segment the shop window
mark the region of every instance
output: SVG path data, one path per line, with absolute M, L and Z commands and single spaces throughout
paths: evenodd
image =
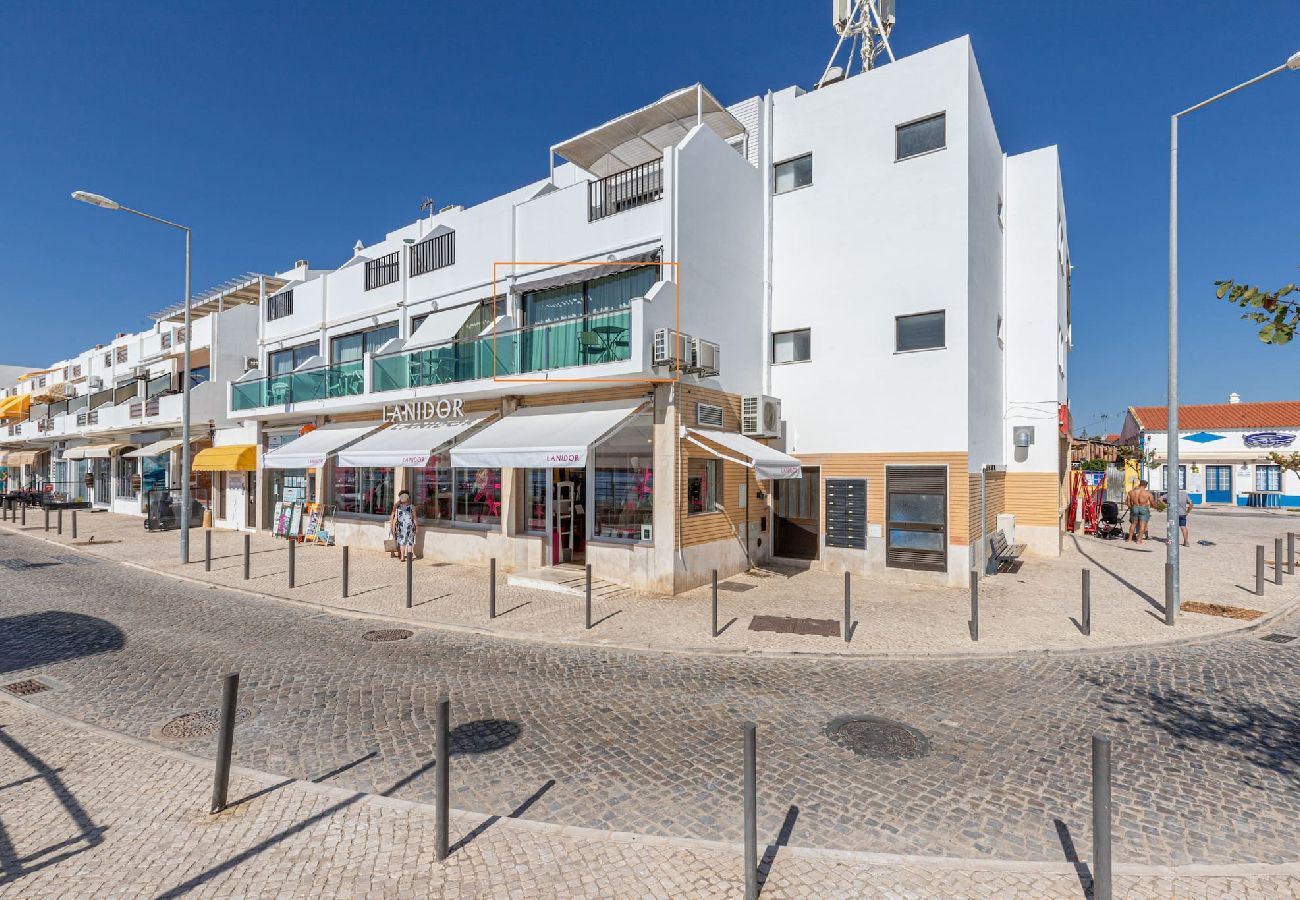
M 141 488 L 146 493 L 167 488 L 169 463 L 170 455 L 166 453 L 151 457 L 145 457 L 140 460 Z
M 526 469 L 524 483 L 523 529 L 529 533 L 544 533 L 546 529 L 546 513 L 547 493 L 549 485 L 549 469 Z
M 455 468 L 453 472 L 455 521 L 476 524 L 495 524 L 500 522 L 501 500 L 501 470 L 497 468 Z
M 896 126 L 896 161 L 902 160 L 944 148 L 946 144 L 946 118 L 944 112 L 922 119 Z
M 452 517 L 452 471 L 444 454 L 431 459 L 425 468 L 411 470 L 411 480 L 412 499 L 422 520 L 429 521 L 450 521 Z
M 810 360 L 811 356 L 810 341 L 810 328 L 790 331 L 773 333 L 772 344 L 773 363 L 777 364 L 806 361 Z
M 386 516 L 391 513 L 393 503 L 394 469 L 386 467 L 375 468 L 363 467 L 352 468 L 335 466 L 333 502 L 339 513 L 361 515 Z
M 1256 465 L 1255 470 L 1255 490 L 1261 492 L 1281 492 L 1281 467 L 1277 465 Z
M 912 351 L 944 348 L 946 340 L 945 311 L 930 312 L 896 317 L 896 352 L 908 352 Z
M 135 499 L 137 492 L 135 482 L 139 474 L 138 458 L 118 457 L 117 462 L 117 475 L 115 485 L 115 497 L 126 499 Z
M 642 413 L 633 417 L 619 430 L 596 446 L 594 452 L 594 492 L 595 516 L 592 535 L 599 538 L 635 541 L 650 539 L 653 521 L 653 416 L 649 413 Z
M 774 164 L 774 193 L 780 194 L 795 190 L 812 184 L 812 154 L 805 154 L 799 157 Z
M 716 459 L 690 458 L 687 464 L 687 515 L 707 514 L 714 512 L 721 494 L 721 461 Z

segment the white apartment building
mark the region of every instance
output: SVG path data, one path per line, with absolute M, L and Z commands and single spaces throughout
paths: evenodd
M 420 551 L 434 560 L 498 563 L 516 573 L 586 562 L 603 578 L 666 594 L 773 559 L 959 585 L 981 558 L 981 538 L 1000 524 L 1034 553 L 1060 552 L 1071 257 L 1056 148 L 1009 155 L 1001 147 L 969 41 L 961 38 L 809 92 L 792 87 L 724 106 L 698 84 L 555 144 L 539 180 L 474 206 L 445 208 L 342 253 L 333 268 L 298 264 L 258 308 L 257 366 L 229 384 L 228 417 L 239 425 L 220 431 L 195 468 L 257 471 L 238 525 L 279 528 L 286 503 L 315 503 L 340 544 L 381 546 L 396 492 L 410 491 L 423 524 Z
M 118 334 L 110 341 L 40 369 L 24 371 L 0 399 L 0 463 L 8 468 L 9 490 L 29 490 L 45 496 L 44 501 L 80 505 L 127 514 L 147 515 L 147 498 L 177 491 L 180 485 L 184 330 L 182 304 L 153 314 L 154 326 L 144 331 Z M 191 436 L 194 448 L 208 447 L 227 422 L 227 385 L 246 370 L 258 344 L 259 298 L 283 285 L 283 280 L 249 273 L 196 296 L 192 303 L 191 368 Z M 196 498 L 224 513 L 224 497 L 213 498 L 207 476 L 196 476 Z

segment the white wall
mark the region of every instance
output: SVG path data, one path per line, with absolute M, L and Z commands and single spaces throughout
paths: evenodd
M 801 453 L 960 450 L 967 446 L 967 304 L 969 289 L 967 229 L 970 180 L 967 148 L 970 42 L 964 37 L 816 91 L 799 95 L 791 88 L 774 96 L 774 162 L 813 152 L 813 185 L 773 197 L 773 331 L 811 327 L 812 362 L 772 367 L 772 387 L 790 424 L 788 450 Z M 894 316 L 946 309 L 946 349 L 895 354 Z M 939 112 L 946 112 L 946 149 L 895 163 L 895 126 Z

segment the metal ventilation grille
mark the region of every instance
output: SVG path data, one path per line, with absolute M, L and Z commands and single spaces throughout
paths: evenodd
M 723 407 L 717 405 L 702 403 L 696 403 L 696 423 L 700 425 L 719 428 L 724 427 L 724 412 Z
M 742 433 L 751 434 L 758 433 L 761 425 L 761 397 L 745 397 L 742 401 Z

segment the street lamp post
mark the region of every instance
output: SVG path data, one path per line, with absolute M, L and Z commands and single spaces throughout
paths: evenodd
M 184 344 L 183 357 L 182 412 L 182 458 L 181 473 L 180 554 L 182 563 L 189 563 L 189 535 L 191 502 L 190 481 L 191 453 L 190 435 L 191 415 L 191 289 L 191 231 L 188 227 L 122 205 L 104 196 L 76 190 L 71 195 L 73 199 L 103 208 L 123 211 L 182 230 L 185 236 Z
M 1178 123 L 1180 118 L 1285 70 L 1300 70 L 1300 50 L 1284 63 L 1258 76 L 1172 115 L 1170 121 L 1170 142 L 1171 163 L 1170 170 L 1168 339 L 1168 410 L 1166 431 L 1167 449 L 1165 484 L 1167 495 L 1167 561 L 1172 575 L 1166 581 L 1166 621 L 1172 625 L 1180 605 L 1179 532 L 1175 502 L 1179 495 L 1179 470 L 1178 329 L 1177 186 Z

